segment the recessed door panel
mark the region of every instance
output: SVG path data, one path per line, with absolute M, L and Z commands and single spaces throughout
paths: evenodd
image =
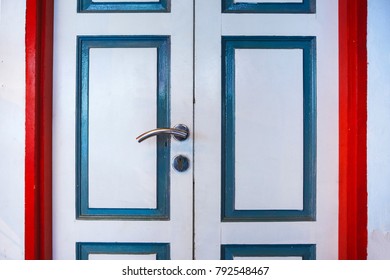
M 311 260 L 315 259 L 316 253 L 316 246 L 311 244 L 300 244 L 268 245 L 247 244 L 245 245 L 222 245 L 221 252 L 221 259 L 248 260 L 259 260 L 263 259 L 276 260 Z
M 234 0 L 234 3 L 301 3 L 305 0 Z M 99 2 L 101 0 L 95 0 L 95 2 Z
M 115 2 L 116 3 L 125 3 L 140 2 L 140 3 L 145 2 L 162 2 L 159 0 L 138 0 L 134 1 L 124 0 L 118 1 L 120 0 L 93 0 L 93 2 L 98 3 L 104 2 L 111 3 Z
M 156 255 L 154 254 L 132 254 L 134 255 L 128 254 L 89 254 L 89 255 L 88 259 L 91 260 L 156 260 Z
M 316 0 L 222 0 L 222 8 L 224 13 L 288 13 L 286 14 L 295 13 L 315 13 L 316 9 Z
M 164 259 L 166 260 L 170 258 L 170 248 L 169 244 L 159 243 L 122 243 L 118 242 L 110 243 L 104 243 L 100 242 L 92 243 L 88 243 L 78 242 L 76 245 L 77 259 L 82 260 L 160 260 Z
M 77 137 L 76 141 L 77 159 L 77 214 L 79 218 L 157 219 L 169 219 L 169 172 L 170 138 L 160 138 L 155 141 L 149 141 L 141 146 L 134 140 L 140 131 L 146 131 L 151 127 L 170 127 L 170 92 L 169 88 L 170 72 L 170 37 L 164 36 L 79 36 L 77 40 L 78 73 L 77 78 Z
M 78 0 L 78 11 L 83 13 L 87 12 L 92 13 L 113 13 L 111 12 L 120 13 L 148 12 L 170 12 L 170 0 L 138 0 L 134 1 L 130 0 Z
M 315 220 L 316 206 L 316 92 L 315 84 L 316 76 L 316 46 L 314 37 L 264 37 L 247 36 L 243 37 L 223 37 L 222 48 L 223 57 L 222 118 L 222 220 L 282 221 Z
M 235 141 L 237 149 L 235 149 L 235 178 L 236 182 L 235 197 L 235 208 L 244 210 L 256 209 L 260 210 L 283 209 L 303 210 L 303 204 L 303 54 L 301 49 L 279 49 L 235 49 Z M 247 75 L 248 71 L 254 75 Z M 256 155 L 252 152 L 257 149 Z M 246 102 L 249 98 L 252 102 Z
M 156 161 L 157 157 L 155 147 L 156 143 L 155 139 L 142 146 L 129 139 L 134 139 L 139 131 L 144 131 L 156 125 L 157 113 L 156 91 L 157 85 L 157 48 L 90 48 L 89 93 L 89 120 L 88 124 L 89 140 L 88 150 L 89 164 L 89 207 L 94 208 L 157 208 L 156 173 Z M 132 160 L 138 161 L 138 166 L 133 169 Z M 139 121 L 135 121 L 139 117 Z

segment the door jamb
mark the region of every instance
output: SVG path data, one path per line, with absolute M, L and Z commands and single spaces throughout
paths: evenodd
M 367 259 L 367 137 L 367 51 L 366 46 L 367 24 L 367 0 L 339 0 L 339 259 Z M 52 259 L 52 110 L 53 28 L 54 0 L 26 0 L 26 32 L 25 36 L 26 58 L 26 138 L 25 155 L 25 259 Z
M 367 181 L 367 45 L 367 0 L 339 0 L 339 259 L 367 259 Z
M 53 12 L 54 0 L 26 0 L 26 26 L 25 41 L 26 63 L 26 76 L 25 143 L 25 259 L 52 259 L 52 86 L 53 44 Z

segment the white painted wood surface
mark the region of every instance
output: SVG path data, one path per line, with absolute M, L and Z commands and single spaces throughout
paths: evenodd
M 59 0 L 56 7 L 55 49 L 54 156 L 54 245 L 56 258 L 74 258 L 74 242 L 79 241 L 98 241 L 171 242 L 172 259 L 192 258 L 192 233 L 195 235 L 195 259 L 219 259 L 221 244 L 316 244 L 318 259 L 337 259 L 338 189 L 338 119 L 337 0 L 327 1 L 318 1 L 317 14 L 296 15 L 246 14 L 221 14 L 220 1 L 196 0 L 195 15 L 195 73 L 192 70 L 192 27 L 192 1 L 173 1 L 171 14 L 78 14 L 68 1 Z M 172 81 L 171 85 L 172 107 L 172 124 L 187 123 L 195 136 L 195 184 L 195 213 L 192 212 L 192 171 L 182 174 L 171 170 L 171 209 L 172 217 L 170 222 L 76 221 L 74 210 L 74 127 L 75 49 L 75 37 L 80 34 L 97 35 L 172 35 Z M 221 146 L 221 39 L 222 35 L 317 36 L 317 94 L 318 108 L 317 155 L 317 222 L 281 222 L 221 223 Z M 282 92 L 282 97 L 290 102 L 280 109 L 263 94 L 255 98 L 240 93 L 237 104 L 238 113 L 246 114 L 257 109 L 256 103 L 265 102 L 259 114 L 267 119 L 279 111 L 288 114 L 280 119 L 291 119 L 293 125 L 282 124 L 277 130 L 257 129 L 251 134 L 250 141 L 238 138 L 237 184 L 238 188 L 237 206 L 242 209 L 301 208 L 301 159 L 302 126 L 299 121 L 302 116 L 302 97 L 290 100 L 287 94 L 300 92 L 302 85 L 295 81 L 299 78 L 301 53 L 295 50 L 287 51 L 277 50 L 282 58 L 273 51 L 237 51 L 238 77 L 237 91 L 244 93 L 250 90 L 248 84 L 263 86 L 256 75 L 266 75 L 265 79 L 273 79 L 267 69 L 259 71 L 255 66 L 260 63 L 271 66 L 273 60 L 281 75 L 274 83 L 265 83 L 264 92 Z M 277 195 L 271 193 L 262 201 L 253 199 L 246 203 L 250 194 L 259 195 L 262 190 L 240 188 L 240 182 L 255 181 L 258 169 L 247 170 L 250 155 L 256 156 L 256 145 L 265 131 L 277 133 L 267 140 L 268 145 L 274 137 L 280 137 L 269 150 L 270 157 L 277 148 L 276 144 L 288 147 L 280 151 L 276 166 L 287 165 L 293 170 L 282 178 L 265 177 L 265 180 L 277 180 Z M 179 153 L 192 157 L 192 140 L 181 143 L 172 140 L 172 158 Z M 192 128 L 192 74 L 195 74 L 196 109 L 195 116 L 196 132 Z M 251 127 L 238 119 L 237 131 L 244 135 L 251 131 Z M 293 190 L 285 190 L 283 182 L 293 181 Z M 270 175 L 277 174 L 280 169 L 271 167 Z M 267 164 L 260 157 L 258 168 Z M 283 152 L 291 155 L 288 161 L 282 156 Z M 193 233 L 192 224 L 193 214 L 195 218 L 195 228 Z M 246 144 L 253 153 L 244 152 Z M 101 186 L 98 192 L 103 196 L 105 190 Z M 150 110 L 149 106 L 142 107 L 138 110 Z M 279 136 L 283 132 L 289 135 L 283 138 Z M 94 202 L 104 203 L 95 197 Z M 279 66 L 289 61 L 288 66 Z M 116 201 L 119 196 L 110 198 Z M 102 148 L 96 148 L 96 154 Z
M 241 260 L 245 261 L 258 260 L 302 260 L 302 257 L 235 257 L 234 260 Z
M 146 49 L 126 48 L 96 48 L 90 50 L 89 110 L 89 175 L 90 207 L 113 208 L 156 208 L 156 137 L 140 144 L 134 139 L 142 132 L 150 130 L 156 126 L 157 110 L 156 96 L 157 80 L 157 52 L 155 48 Z
M 235 135 L 236 147 L 235 154 L 236 168 L 235 172 L 236 188 L 236 209 L 303 209 L 303 84 L 303 55 L 300 49 L 285 50 L 255 49 L 236 49 L 235 54 L 235 97 L 235 120 L 236 128 Z
M 378 260 L 385 259 L 390 259 L 390 172 L 390 121 L 390 47 L 390 32 L 388 27 L 390 24 L 390 1 L 386 0 L 368 0 L 368 36 L 367 40 L 368 56 L 368 108 L 367 139 L 368 143 L 367 150 L 368 155 L 367 159 L 368 177 L 368 259 Z
M 140 254 L 136 255 L 124 254 L 89 254 L 89 260 L 156 260 L 156 255 L 154 254 Z
M 54 259 L 75 259 L 75 242 L 170 242 L 172 259 L 192 259 L 192 170 L 182 173 L 171 170 L 171 215 L 169 221 L 83 221 L 75 219 L 75 119 L 76 35 L 171 35 L 171 124 L 184 123 L 192 130 L 192 108 L 193 84 L 192 47 L 193 13 L 191 0 L 183 0 L 175 1 L 171 13 L 137 13 L 133 14 L 121 13 L 76 14 L 76 0 L 57 0 L 55 4 L 54 58 L 53 157 L 53 208 Z M 141 115 L 133 121 L 137 126 L 155 123 L 155 115 L 145 116 L 156 106 L 147 99 L 128 106 L 138 106 L 137 110 Z M 186 155 L 192 161 L 192 137 L 184 142 L 172 141 L 171 150 L 171 158 L 179 154 Z M 156 153 L 153 141 L 137 144 L 134 132 L 128 134 L 129 147 L 139 147 L 139 151 L 133 151 L 137 155 L 148 146 L 151 151 L 146 151 L 145 160 L 151 162 L 151 154 Z M 142 83 L 155 83 L 140 72 L 127 81 L 136 81 L 139 87 Z M 129 159 L 128 166 L 142 167 L 139 156 Z M 116 90 L 124 92 L 127 85 L 125 81 L 116 82 Z M 107 100 L 102 99 L 96 104 L 102 110 L 108 110 Z M 151 165 L 142 176 L 153 178 L 155 171 Z M 104 84 L 108 80 L 113 81 L 115 73 L 104 73 L 104 75 L 114 75 L 100 82 L 103 89 L 108 90 Z M 141 68 L 148 71 L 152 60 L 147 60 Z M 108 63 L 122 64 L 126 60 L 111 59 Z M 140 90 L 149 95 L 151 84 Z M 93 197 L 94 202 L 101 206 L 104 202 L 99 198 Z M 130 117 L 131 112 L 120 112 L 121 117 Z M 110 153 L 109 148 L 94 147 L 102 150 L 102 153 Z M 99 186 L 97 192 L 104 196 L 105 191 Z M 147 205 L 154 195 L 148 194 Z M 124 106 L 119 102 L 116 106 L 122 110 Z M 110 198 L 111 202 L 119 197 L 115 195 Z M 136 56 L 136 52 L 130 51 L 130 56 Z M 98 74 L 94 86 L 98 87 Z M 123 138 L 114 141 L 120 141 L 121 146 L 124 142 Z M 128 191 L 121 189 L 122 194 L 126 195 Z M 144 50 L 147 54 L 153 61 L 153 56 Z M 131 66 L 127 71 L 136 71 Z M 121 148 L 117 146 L 117 151 L 121 153 Z M 156 128 L 155 124 L 147 130 Z M 126 204 L 135 202 L 130 199 Z M 130 102 L 125 96 L 124 102 Z M 140 57 L 135 65 L 140 64 Z M 97 53 L 92 53 L 92 59 Z M 119 120 L 123 126 L 124 120 Z M 145 131 L 136 131 L 140 134 Z M 136 95 L 142 94 L 136 91 Z
M 0 121 L 0 240 L 0 260 L 7 259 L 24 259 L 24 180 L 25 176 L 24 172 L 25 144 L 25 50 L 24 46 L 25 42 L 25 13 L 26 5 L 25 1 L 5 0 L 0 0 L 0 7 Z
M 338 255 L 338 56 L 338 0 L 317 1 L 317 14 L 220 14 L 220 1 L 201 0 L 196 2 L 196 23 L 195 27 L 196 37 L 196 59 L 195 63 L 196 73 L 195 87 L 196 95 L 195 119 L 196 129 L 195 154 L 195 198 L 195 257 L 199 259 L 216 259 L 220 257 L 220 244 L 317 244 L 317 259 L 337 259 Z M 265 36 L 300 36 L 304 35 L 317 37 L 317 222 L 253 222 L 247 223 L 221 222 L 221 146 L 221 39 L 222 35 Z M 251 137 L 260 139 L 262 130 L 256 130 Z M 253 100 L 247 99 L 248 104 Z M 252 153 L 256 156 L 256 149 Z M 246 75 L 255 75 L 253 72 Z
M 97 3 L 101 2 L 105 2 L 110 3 L 116 2 L 117 3 L 123 3 L 140 2 L 159 2 L 159 0 L 136 0 L 132 1 L 126 0 L 94 0 L 92 1 Z
M 234 0 L 235 3 L 301 3 L 304 1 L 302 0 Z M 94 1 L 97 2 L 101 0 L 96 1 L 96 0 Z

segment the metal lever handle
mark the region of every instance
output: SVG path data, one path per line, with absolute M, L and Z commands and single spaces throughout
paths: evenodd
M 173 135 L 176 140 L 183 141 L 187 139 L 189 135 L 189 131 L 187 127 L 187 126 L 179 124 L 173 128 L 159 128 L 148 131 L 140 135 L 135 139 L 140 143 L 149 138 L 153 136 L 162 135 L 162 134 Z

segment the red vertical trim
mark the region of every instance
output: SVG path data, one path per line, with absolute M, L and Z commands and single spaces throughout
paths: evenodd
M 340 174 L 339 189 L 339 259 L 367 259 L 367 151 L 367 131 L 366 127 L 367 117 L 367 51 L 366 47 L 367 27 L 367 0 L 339 0 L 339 24 L 340 94 L 339 98 L 340 106 L 339 119 L 340 147 L 339 170 Z
M 26 35 L 25 39 L 26 49 L 26 139 L 25 162 L 25 259 L 52 259 L 52 197 L 52 143 L 51 139 L 52 133 L 52 56 L 53 34 L 53 0 L 27 0 L 26 23 Z

